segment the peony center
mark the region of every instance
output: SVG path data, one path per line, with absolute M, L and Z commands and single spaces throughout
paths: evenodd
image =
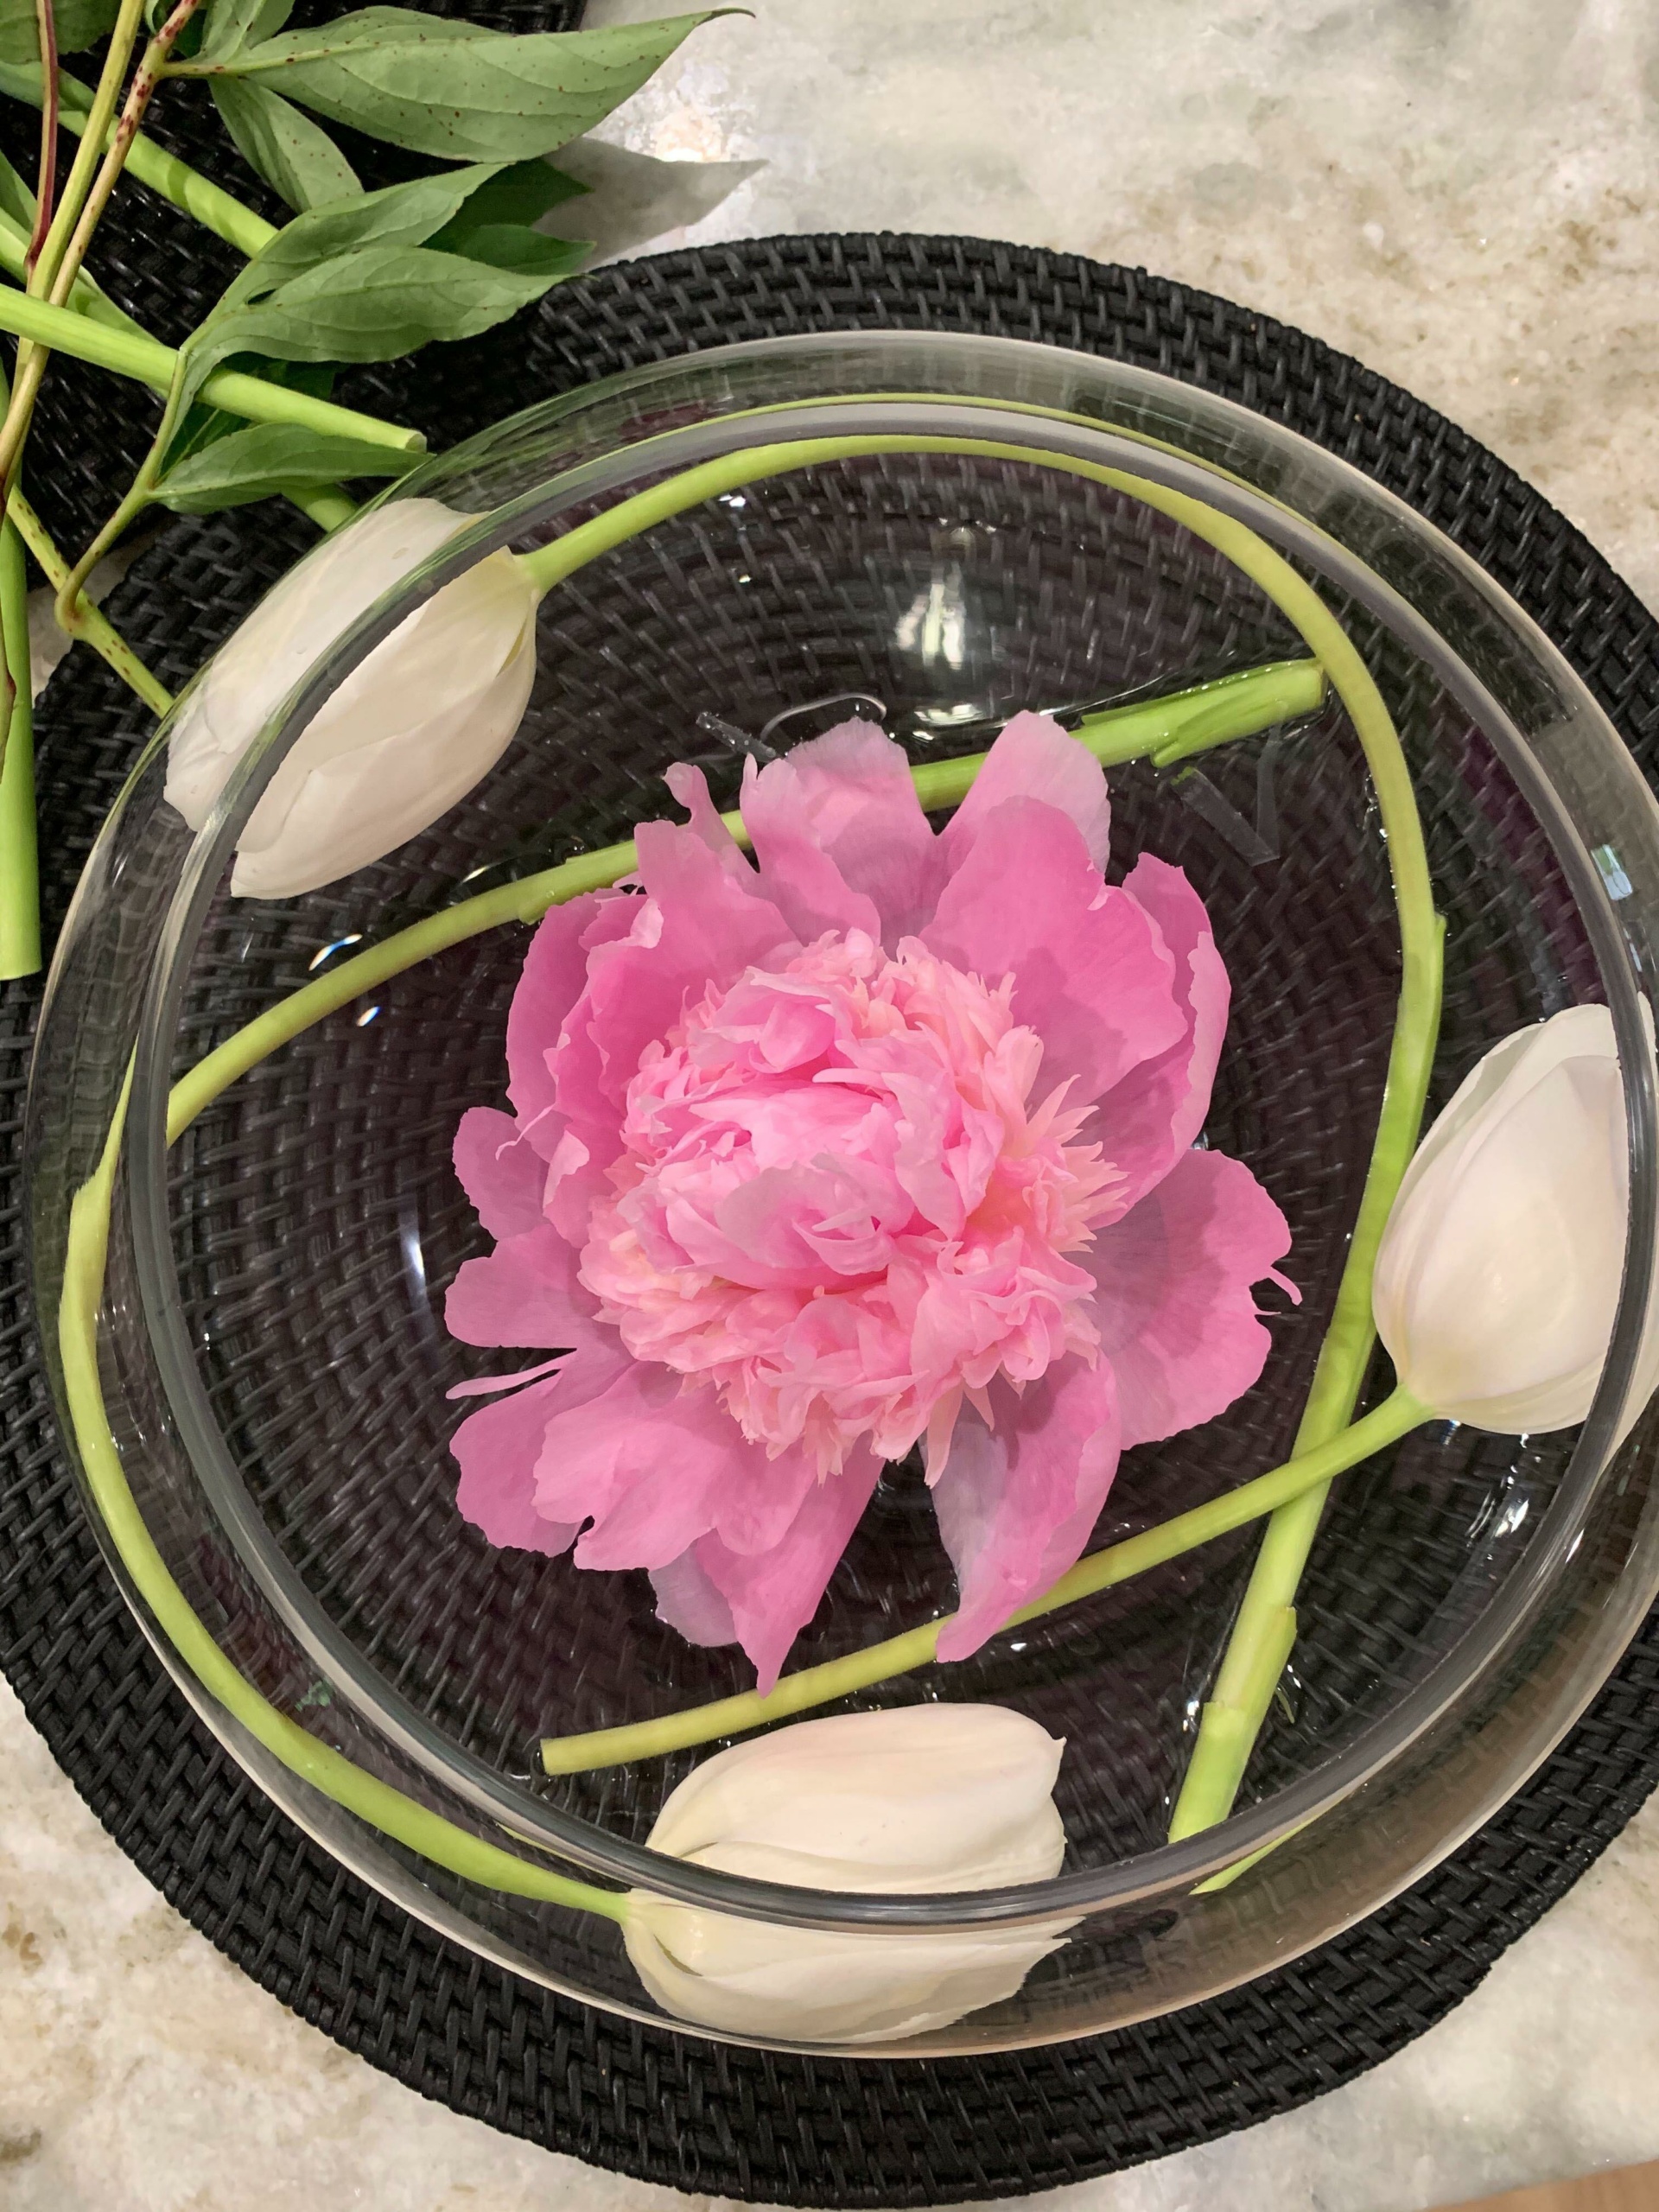
M 906 940 L 892 957 L 862 932 L 848 931 L 708 992 L 671 1034 L 647 1048 L 628 1090 L 622 1155 L 610 1171 L 612 1192 L 594 1207 L 580 1274 L 635 1357 L 657 1361 L 717 1393 L 746 1435 L 777 1452 L 803 1446 L 830 1473 L 859 1443 L 894 1459 L 925 1433 L 941 1446 L 965 1395 L 989 1413 L 986 1392 L 999 1375 L 1023 1385 L 1068 1352 L 1094 1357 L 1097 1341 L 1086 1309 L 1095 1279 L 1078 1262 L 1119 1179 L 1077 1135 L 1088 1110 L 1066 1109 L 1063 1088 L 1042 1090 L 1040 1039 L 1013 1016 L 1011 977 L 993 988 Z

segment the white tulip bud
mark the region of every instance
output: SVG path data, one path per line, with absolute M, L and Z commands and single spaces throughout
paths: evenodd
M 408 616 L 344 681 L 301 734 L 258 802 L 239 842 L 231 887 L 238 896 L 287 897 L 320 887 L 388 853 L 439 818 L 493 767 L 518 729 L 535 676 L 537 587 L 512 555 L 491 554 Z M 200 829 L 241 755 L 299 681 L 353 621 L 471 520 L 432 499 L 394 500 L 341 527 L 284 576 L 217 654 L 181 709 L 171 729 L 165 796 L 193 829 Z
M 845 1893 L 964 1892 L 1052 1878 L 1059 1870 L 1066 1843 L 1052 1793 L 1065 1745 L 1032 1720 L 999 1706 L 927 1704 L 805 1722 L 731 1747 L 702 1765 L 671 1793 L 648 1840 L 652 1849 L 738 1876 Z M 973 1934 L 818 1932 L 741 1918 L 632 1891 L 625 1934 L 629 1955 L 648 1992 L 670 2013 L 718 2031 L 779 2041 L 842 2044 L 893 2040 L 937 2028 L 1015 1993 L 1035 1963 L 1058 1948 L 1070 1923 Z
M 1500 1434 L 1544 1433 L 1576 1424 L 1586 1416 L 1608 1349 L 1621 1281 L 1627 1222 L 1628 1163 L 1623 1091 L 1610 1013 L 1601 1006 L 1578 1006 L 1503 1040 L 1479 1062 L 1427 1135 L 1403 1180 L 1379 1250 L 1372 1291 L 1376 1324 L 1403 1388 L 1432 1412 Z M 1640 1369 L 1627 1407 L 1628 1427 L 1659 1382 L 1659 1326 L 1650 1313 Z

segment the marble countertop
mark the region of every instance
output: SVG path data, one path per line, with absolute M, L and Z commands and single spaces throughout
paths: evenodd
M 584 151 L 607 251 L 815 229 L 905 229 L 994 236 L 1144 264 L 1299 323 L 1411 388 L 1499 451 L 1580 524 L 1653 607 L 1659 595 L 1659 16 L 1642 0 L 757 0 L 757 17 L 712 23 Z M 322 2204 L 383 2212 L 672 2212 L 687 2200 L 520 2145 L 417 2098 L 288 2015 L 178 1919 L 105 1836 L 0 1687 L 0 2212 L 311 2212 Z M 1344 2090 L 1223 2143 L 1036 2201 L 1070 2211 L 1414 2212 L 1525 2183 L 1659 2157 L 1659 1802 L 1654 1804 L 1456 2013 L 1418 2043 Z M 665 12 L 667 0 L 591 0 L 594 24 Z

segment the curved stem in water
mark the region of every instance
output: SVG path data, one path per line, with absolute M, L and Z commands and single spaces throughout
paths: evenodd
M 1402 1389 L 1325 1445 L 1167 1522 L 1084 1557 L 1046 1592 L 1013 1614 L 1005 1626 L 1014 1628 L 1132 1579 L 1266 1515 L 1387 1447 L 1431 1416 Z M 654 1719 L 585 1734 L 543 1739 L 542 1761 L 549 1775 L 584 1771 L 657 1756 L 760 1728 L 933 1662 L 948 1615 L 863 1649 L 782 1677 L 766 1696 L 753 1692 Z
M 892 451 L 961 452 L 1048 465 L 1109 485 L 1181 522 L 1253 577 L 1299 628 L 1346 706 L 1370 766 L 1389 839 L 1405 955 L 1400 1025 L 1432 1053 L 1433 1013 L 1424 1025 L 1425 983 L 1437 1003 L 1439 934 L 1410 779 L 1384 702 L 1344 632 L 1304 578 L 1252 531 L 1193 499 L 1117 470 L 988 441 L 890 436 L 784 442 L 707 464 L 639 494 L 523 558 L 543 589 L 653 522 L 763 476 L 818 462 Z M 633 864 L 632 844 L 594 854 L 434 915 L 318 981 L 247 1027 L 180 1080 L 169 1099 L 169 1142 L 225 1088 L 288 1038 L 391 975 L 499 922 L 533 919 L 555 901 L 613 880 Z M 1151 1564 L 1307 1492 L 1423 1419 L 1422 1408 L 1399 1392 L 1351 1431 L 1303 1452 L 1284 1468 L 1169 1525 L 1084 1561 L 1015 1619 L 1031 1618 Z M 131 1504 L 96 1389 L 96 1323 L 119 1124 L 111 1133 L 100 1224 L 95 1210 L 72 1236 L 71 1262 L 61 1313 L 67 1363 L 78 1359 L 74 1424 L 84 1449 L 102 1458 L 101 1510 L 119 1515 Z M 780 1714 L 779 1699 L 816 1702 L 804 1686 L 810 1671 L 779 1684 L 769 1700 L 753 1700 L 756 1718 L 742 1722 L 733 1711 L 748 1700 L 639 1725 L 647 1731 L 678 1730 L 677 1742 L 696 1742 Z M 873 1653 L 830 1664 L 836 1682 L 852 1687 L 846 1669 L 880 1665 L 880 1679 L 931 1657 L 940 1624 L 934 1622 Z M 327 1750 L 272 1709 L 236 1675 L 240 1692 L 263 1710 L 276 1755 Z M 229 1668 L 168 1577 L 168 1586 L 188 1616 L 181 1630 L 206 1642 L 190 1663 Z M 950 804 L 963 764 L 940 763 L 918 773 L 936 776 L 928 804 Z M 1172 759 L 1225 733 L 1164 729 L 1156 741 Z M 550 1744 L 544 1755 L 552 1764 L 597 1764 L 589 1738 Z M 1340 1340 L 1334 1364 L 1352 1363 L 1357 1343 L 1349 1308 L 1339 1300 L 1331 1334 Z M 329 1777 L 344 1788 L 371 1781 L 342 1761 L 347 1773 Z M 141 1520 L 125 1534 L 139 1555 L 149 1539 Z M 144 1565 L 153 1587 L 166 1571 L 157 1554 Z M 1109 734 L 1098 742 L 1102 758 L 1122 759 Z M 606 1732 L 606 1758 L 613 1753 L 622 1732 Z M 1388 1178 L 1373 1160 L 1373 1182 L 1381 1189 Z
M 178 1654 L 208 1692 L 289 1770 L 382 1832 L 480 1885 L 621 1916 L 621 1897 L 513 1857 L 444 1820 L 359 1769 L 272 1706 L 230 1664 L 171 1575 L 134 1501 L 110 1427 L 99 1370 L 97 1336 L 115 1179 L 125 1113 L 124 1088 L 97 1170 L 73 1200 L 58 1332 L 72 1428 L 97 1508 L 134 1585 Z M 533 877 L 480 894 L 413 925 L 320 978 L 235 1034 L 179 1080 L 169 1096 L 169 1144 L 235 1080 L 294 1036 L 419 962 L 501 925 L 537 921 L 551 906 L 614 882 L 637 863 L 632 842 L 582 856 Z M 1078 737 L 1102 758 L 1122 761 L 1166 747 L 1248 734 L 1320 704 L 1325 678 L 1315 663 L 1292 661 L 1090 717 Z M 1264 1478 L 1080 1566 L 1031 1609 L 1031 1617 L 1150 1567 L 1258 1513 L 1319 1471 L 1299 1469 Z M 983 756 L 927 765 L 912 772 L 928 805 L 955 804 L 984 761 Z M 939 1623 L 912 1633 L 928 1645 L 904 1663 L 918 1664 L 931 1655 Z M 1357 1446 L 1377 1449 L 1384 1425 L 1380 1416 Z M 1328 1474 L 1347 1461 L 1336 1446 L 1319 1465 Z M 900 1670 L 888 1662 L 902 1639 L 880 1649 L 883 1672 Z M 790 1677 L 773 1697 L 801 1697 Z M 720 1707 L 716 1733 L 737 1724 Z M 842 1668 L 878 1656 L 857 1654 Z M 673 1721 L 642 1724 L 658 1732 Z

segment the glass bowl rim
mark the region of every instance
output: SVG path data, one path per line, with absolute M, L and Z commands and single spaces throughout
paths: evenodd
M 721 1874 L 628 1842 L 569 1812 L 516 1793 L 494 1769 L 433 1731 L 363 1666 L 278 1552 L 219 1437 L 188 1349 L 167 1228 L 165 1173 L 168 1071 L 180 996 L 203 918 L 244 822 L 315 710 L 387 633 L 447 582 L 531 526 L 659 466 L 665 448 L 694 459 L 753 443 L 753 416 L 715 414 L 584 461 L 480 517 L 356 623 L 290 697 L 246 755 L 188 855 L 153 951 L 140 1027 L 127 1141 L 128 1198 L 149 1347 L 197 1478 L 263 1596 L 352 1705 L 435 1779 L 537 1850 L 661 1895 L 786 1925 L 940 1930 L 1022 1925 L 1122 1907 L 1196 1883 L 1285 1838 L 1382 1771 L 1463 1696 L 1525 1630 L 1534 1603 L 1571 1554 L 1607 1471 L 1643 1333 L 1659 1181 L 1655 1159 L 1659 1118 L 1637 988 L 1599 875 L 1552 782 L 1505 709 L 1414 606 L 1338 540 L 1297 512 L 1211 463 L 1090 418 L 954 393 L 885 398 L 873 393 L 777 406 L 760 418 L 770 435 L 851 429 L 861 407 L 897 428 L 895 408 L 925 411 L 928 432 L 982 435 L 1005 411 L 995 435 L 1033 450 L 1082 452 L 1204 500 L 1307 558 L 1408 640 L 1482 726 L 1550 839 L 1590 938 L 1624 1066 L 1640 1073 L 1624 1085 L 1631 1215 L 1618 1318 L 1597 1395 L 1559 1489 L 1518 1564 L 1491 1602 L 1403 1698 L 1283 1789 L 1195 1836 L 1113 1863 L 1007 1890 L 897 1896 L 818 1891 Z M 1511 631 L 1518 628 L 1568 696 L 1622 752 L 1614 727 L 1554 646 L 1442 532 L 1349 464 L 1243 408 L 1148 371 L 1128 371 L 1131 379 L 1236 417 L 1250 438 L 1310 454 L 1457 567 Z M 918 355 L 939 346 L 938 333 L 880 333 L 753 341 L 655 367 L 710 370 L 737 355 L 841 350 L 914 339 Z M 632 381 L 627 372 L 543 404 L 556 421 Z M 960 344 L 1053 358 L 1062 350 L 1017 340 L 961 340 Z M 440 458 L 447 464 L 499 433 L 499 425 Z M 1120 378 L 1126 365 L 1061 355 Z M 419 493 L 423 470 L 385 497 Z

